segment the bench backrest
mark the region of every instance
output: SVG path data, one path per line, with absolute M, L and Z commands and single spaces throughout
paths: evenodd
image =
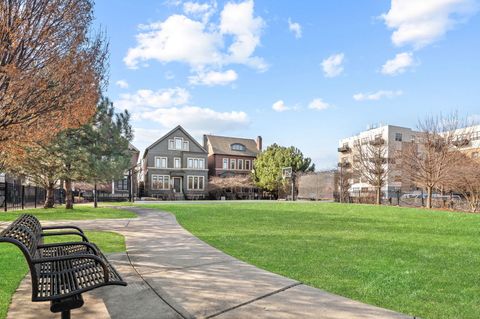
M 0 241 L 10 242 L 20 247 L 24 253 L 29 262 L 31 259 L 35 258 L 37 250 L 37 245 L 41 243 L 42 238 L 41 236 L 42 230 L 41 225 L 37 218 L 32 215 L 24 214 L 18 218 L 4 230 L 0 234 Z

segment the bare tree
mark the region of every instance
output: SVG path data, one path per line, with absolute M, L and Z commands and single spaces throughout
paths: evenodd
M 354 148 L 354 158 L 353 167 L 354 175 L 358 177 L 363 181 L 375 188 L 376 198 L 376 203 L 377 205 L 381 204 L 381 189 L 386 184 L 388 176 L 390 170 L 388 154 L 388 146 L 385 140 L 380 137 L 376 137 L 365 144 L 357 143 Z
M 427 193 L 427 199 L 426 208 L 432 208 L 432 197 L 434 189 L 447 184 L 452 173 L 457 156 L 455 152 L 459 147 L 463 147 L 468 138 L 467 125 L 466 121 L 460 119 L 456 112 L 448 116 L 434 116 L 428 117 L 424 120 L 419 122 L 418 127 L 420 133 L 418 137 L 408 145 L 407 144 L 402 153 L 402 165 L 407 178 L 415 185 L 425 189 Z
M 456 151 L 456 158 L 453 169 L 452 169 L 446 185 L 453 190 L 462 194 L 469 204 L 471 212 L 477 212 L 480 208 L 480 162 L 469 157 L 465 154 Z
M 11 143 L 38 141 L 50 138 L 62 129 L 81 126 L 94 114 L 105 72 L 106 46 L 102 36 L 98 35 L 93 39 L 89 37 L 89 29 L 93 20 L 93 0 L 10 0 L 0 2 L 0 149 L 5 153 L 13 151 Z M 8 145 L 9 151 L 4 150 Z
M 338 169 L 336 171 L 334 177 L 334 187 L 336 192 L 338 192 L 338 199 L 340 203 L 345 203 L 349 202 L 350 193 L 349 192 L 351 186 L 351 182 L 353 177 L 353 173 L 350 167 L 348 167 L 352 164 L 344 162 L 346 163 L 339 163 Z

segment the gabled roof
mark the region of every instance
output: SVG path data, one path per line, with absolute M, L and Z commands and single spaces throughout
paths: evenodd
M 198 141 L 194 138 L 180 125 L 178 125 L 159 139 L 145 149 L 143 156 L 144 159 L 149 150 L 164 140 L 173 133 L 178 130 L 180 130 L 196 145 L 202 150 L 206 153 L 208 153 L 207 152 L 202 145 L 198 143 Z
M 130 142 L 128 148 L 133 151 L 140 153 L 140 151 L 132 144 Z
M 255 140 L 251 139 L 232 137 L 219 136 L 211 135 L 206 135 L 207 138 L 211 146 L 213 154 L 231 155 L 238 156 L 247 156 L 256 157 L 260 152 L 257 148 L 257 144 Z M 232 150 L 232 144 L 240 144 L 245 146 L 245 151 Z

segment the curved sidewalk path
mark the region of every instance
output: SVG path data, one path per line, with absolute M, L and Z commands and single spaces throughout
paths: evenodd
M 128 209 L 137 213 L 140 218 L 127 220 L 110 220 L 49 222 L 44 224 L 74 224 L 89 230 L 111 230 L 122 234 L 126 237 L 127 254 L 110 254 L 109 258 L 128 283 L 128 287 L 103 287 L 84 294 L 85 304 L 81 309 L 72 311 L 72 318 L 78 319 L 125 318 L 169 319 L 202 318 L 273 318 L 277 319 L 292 318 L 383 318 L 412 318 L 389 310 L 368 305 L 304 285 L 300 282 L 265 271 L 231 257 L 201 241 L 180 226 L 172 214 L 149 209 L 129 207 Z M 30 282 L 27 276 L 14 295 L 7 318 L 59 318 L 60 314 L 52 314 L 49 310 L 49 303 L 32 303 Z

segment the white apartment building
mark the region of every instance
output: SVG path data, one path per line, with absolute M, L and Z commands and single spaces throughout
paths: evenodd
M 409 128 L 390 125 L 383 125 L 368 129 L 354 136 L 340 140 L 338 149 L 339 159 L 338 165 L 342 169 L 352 169 L 355 159 L 355 151 L 357 143 L 361 145 L 365 145 L 371 141 L 382 140 L 386 143 L 386 157 L 394 160 L 389 160 L 385 165 L 388 172 L 389 172 L 386 183 L 382 190 L 386 197 L 394 197 L 397 191 L 408 192 L 415 190 L 415 187 L 407 180 L 402 172 L 400 155 L 405 143 L 411 142 L 417 139 L 421 136 L 421 132 L 415 131 Z M 463 152 L 472 157 L 480 159 L 480 125 L 458 129 L 455 134 L 458 134 L 456 146 Z M 359 178 L 353 178 L 350 182 L 351 185 L 350 192 L 354 193 L 363 190 L 375 190 L 372 186 L 366 183 Z

